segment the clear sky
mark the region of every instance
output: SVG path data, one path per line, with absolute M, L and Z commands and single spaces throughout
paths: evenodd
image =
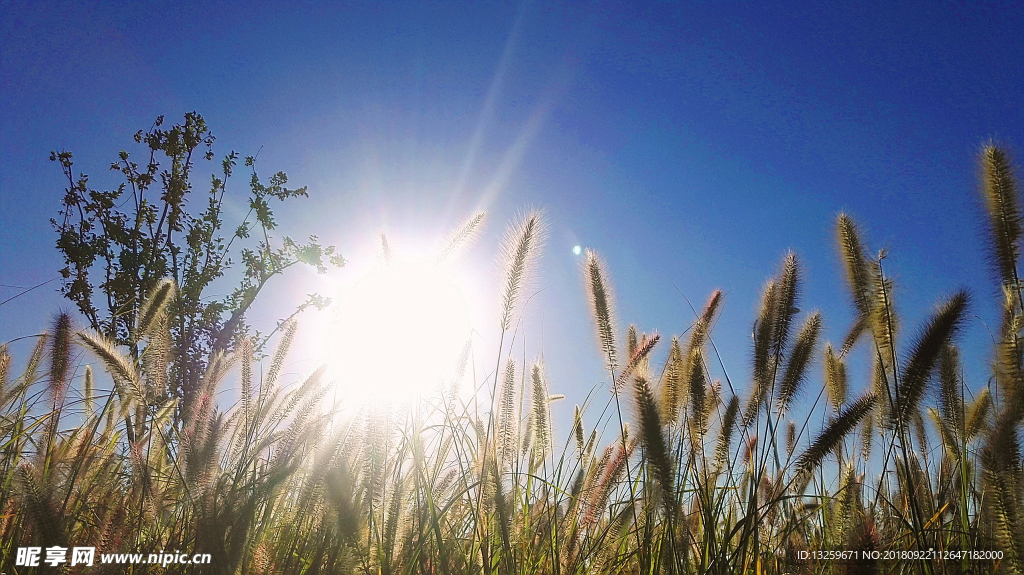
M 69 149 L 97 188 L 117 185 L 106 168 L 158 114 L 173 120 L 194 109 L 204 115 L 217 138 L 215 152 L 257 153 L 263 174 L 282 170 L 312 195 L 280 212 L 283 234 L 315 233 L 339 247 L 357 269 L 379 231 L 392 234 L 397 251 L 433 237 L 482 208 L 490 213 L 489 228 L 469 261 L 493 276 L 492 253 L 506 220 L 526 207 L 546 209 L 550 232 L 536 287 L 547 287 L 527 312 L 530 357 L 545 351 L 553 391 L 569 394 L 568 409 L 601 378 L 600 359 L 590 331 L 574 244 L 596 249 L 605 256 L 617 291 L 620 319 L 666 334 L 681 333 L 693 318 L 679 291 L 698 306 L 715 287 L 727 293 L 716 340 L 734 380 L 747 381 L 750 328 L 760 287 L 791 247 L 805 264 L 804 308 L 824 311 L 826 338 L 840 340 L 851 319 L 832 236 L 836 214 L 845 209 L 864 226 L 871 248 L 889 248 L 888 268 L 898 281 L 897 304 L 912 330 L 940 297 L 963 285 L 976 296 L 966 344 L 983 343 L 994 318 L 994 292 L 982 252 L 975 153 L 990 138 L 1020 150 L 1024 145 L 1024 4 L 967 2 L 787 3 L 717 2 L 573 2 L 132 3 L 0 1 L 0 285 L 0 300 L 55 276 L 61 265 L 49 219 L 58 212 L 64 184 L 49 150 Z M 0 307 L 0 341 L 40 331 L 61 303 L 54 283 Z M 272 288 L 269 301 L 285 302 L 312 274 L 299 274 Z M 985 382 L 985 357 L 976 356 L 968 370 L 974 386 Z M 284 314 L 264 307 L 256 312 L 265 325 Z M 233 182 L 239 198 L 245 192 L 244 176 Z M 214 173 L 217 163 L 208 163 L 196 173 Z

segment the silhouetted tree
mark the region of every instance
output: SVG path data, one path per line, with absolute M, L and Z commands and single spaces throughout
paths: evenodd
M 148 156 L 141 166 L 123 149 L 110 169 L 122 173 L 125 181 L 115 189 L 103 191 L 90 189 L 87 174 L 74 175 L 71 151 L 51 152 L 51 160 L 60 163 L 68 183 L 58 218 L 50 220 L 59 235 L 57 246 L 64 258 L 62 294 L 75 303 L 93 329 L 128 347 L 133 358 L 139 359 L 140 345 L 130 337 L 143 298 L 162 278 L 169 277 L 176 282 L 178 294 L 171 307 L 170 386 L 168 393 L 188 400 L 196 388 L 212 351 L 230 349 L 239 336 L 250 331 L 244 317 L 269 279 L 298 263 L 306 263 L 324 274 L 328 265 L 343 266 L 345 261 L 332 246 L 322 246 L 314 235 L 304 244 L 285 236 L 275 243 L 271 232 L 277 227 L 270 201 L 308 196 L 306 187 L 288 189 L 286 173 L 278 171 L 264 184 L 255 171 L 255 157 L 245 157 L 244 165 L 251 168 L 247 215 L 228 237 L 224 236 L 222 213 L 228 183 L 239 157 L 233 150 L 221 160 L 221 175 L 213 175 L 206 197 L 194 195 L 192 177 L 196 159 L 212 160 L 214 137 L 200 114 L 188 112 L 181 123 L 165 129 L 162 115 L 148 131 L 138 130 L 133 139 L 147 148 Z M 235 288 L 224 298 L 211 297 L 207 289 L 233 267 L 232 248 L 236 248 L 241 264 Z M 311 306 L 323 308 L 329 300 L 312 293 L 296 312 Z

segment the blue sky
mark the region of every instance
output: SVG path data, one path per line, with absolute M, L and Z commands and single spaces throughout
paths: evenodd
M 973 290 L 975 315 L 963 337 L 976 352 L 967 372 L 974 386 L 985 382 L 986 326 L 994 321 L 994 291 L 983 254 L 974 156 L 989 138 L 1019 149 L 1024 145 L 1024 6 L 1013 3 L 882 2 L 853 6 L 803 3 L 695 2 L 492 3 L 388 2 L 247 4 L 29 3 L 0 1 L 0 285 L 25 286 L 49 280 L 61 266 L 48 220 L 56 214 L 63 189 L 59 168 L 47 160 L 51 149 L 69 149 L 97 188 L 117 185 L 105 166 L 161 113 L 171 120 L 193 109 L 204 115 L 217 138 L 215 152 L 257 153 L 263 174 L 282 170 L 312 195 L 280 211 L 283 234 L 317 233 L 351 259 L 365 256 L 377 232 L 386 231 L 411 250 L 483 207 L 491 223 L 470 261 L 487 272 L 504 222 L 526 207 L 544 208 L 551 231 L 536 285 L 547 288 L 527 310 L 528 357 L 545 352 L 553 391 L 569 394 L 568 409 L 602 377 L 572 246 L 592 247 L 605 255 L 618 297 L 620 319 L 667 335 L 682 332 L 693 318 L 681 294 L 699 305 L 715 287 L 727 293 L 716 340 L 732 378 L 746 381 L 750 329 L 759 290 L 789 248 L 805 263 L 803 309 L 822 309 L 827 339 L 840 340 L 851 319 L 833 241 L 835 215 L 845 209 L 864 226 L 871 248 L 886 248 L 908 334 L 940 297 L 963 285 Z M 0 341 L 38 332 L 62 303 L 50 285 L 0 307 Z M 267 299 L 287 306 L 310 273 L 273 286 Z M 263 307 L 255 316 L 267 324 L 286 313 Z M 4 286 L 0 301 L 18 291 Z

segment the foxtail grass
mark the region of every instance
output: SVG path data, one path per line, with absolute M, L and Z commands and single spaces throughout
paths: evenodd
M 1001 324 L 994 338 L 991 385 L 968 380 L 956 338 L 972 313 L 967 292 L 955 292 L 905 336 L 883 250 L 872 256 L 860 227 L 848 214 L 839 214 L 835 232 L 854 317 L 836 345 L 823 341 L 826 322 L 819 312 L 801 312 L 803 265 L 795 253 L 786 252 L 776 273 L 765 284 L 751 329 L 749 369 L 729 370 L 719 356 L 714 324 L 726 303 L 720 290 L 665 336 L 633 326 L 619 332 L 607 262 L 588 249 L 581 269 L 605 379 L 575 405 L 570 428 L 560 429 L 551 405 L 572 384 L 512 353 L 545 229 L 538 213 L 528 213 L 510 227 L 502 246 L 495 363 L 480 372 L 468 345 L 441 390 L 409 405 L 366 405 L 335 411 L 323 402 L 329 386 L 322 368 L 297 377 L 286 367 L 298 326 L 284 323 L 273 353 L 262 360 L 248 337 L 203 359 L 207 372 L 186 402 L 169 395 L 177 386 L 167 358 L 176 286 L 162 280 L 141 300 L 129 346 L 119 346 L 100 333 L 76 332 L 70 316 L 60 315 L 20 363 L 0 345 L 0 569 L 12 574 L 18 546 L 96 546 L 98 554 L 175 550 L 212 555 L 211 566 L 167 566 L 166 573 L 311 573 L 527 575 L 754 573 L 992 573 L 1024 570 L 1024 478 L 1019 431 L 1024 419 L 1021 288 L 1016 269 L 1020 251 L 1020 209 L 1009 155 L 989 146 L 981 153 L 982 193 L 988 216 L 988 256 L 996 268 Z M 912 552 L 929 549 L 942 553 L 988 549 L 1004 554 L 999 561 L 870 560 L 853 567 L 805 560 L 805 551 L 839 550 Z M 438 250 L 437 261 L 450 261 L 471 243 L 484 219 L 479 213 L 449 235 Z M 479 396 L 456 394 L 465 378 Z

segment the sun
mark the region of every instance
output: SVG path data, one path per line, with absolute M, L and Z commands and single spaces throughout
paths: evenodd
M 447 267 L 431 263 L 395 262 L 381 266 L 338 295 L 335 318 L 328 335 L 326 360 L 337 387 L 337 397 L 340 403 L 350 405 L 374 401 L 402 403 L 433 392 L 442 381 L 449 376 L 471 333 L 468 308 L 462 291 Z

